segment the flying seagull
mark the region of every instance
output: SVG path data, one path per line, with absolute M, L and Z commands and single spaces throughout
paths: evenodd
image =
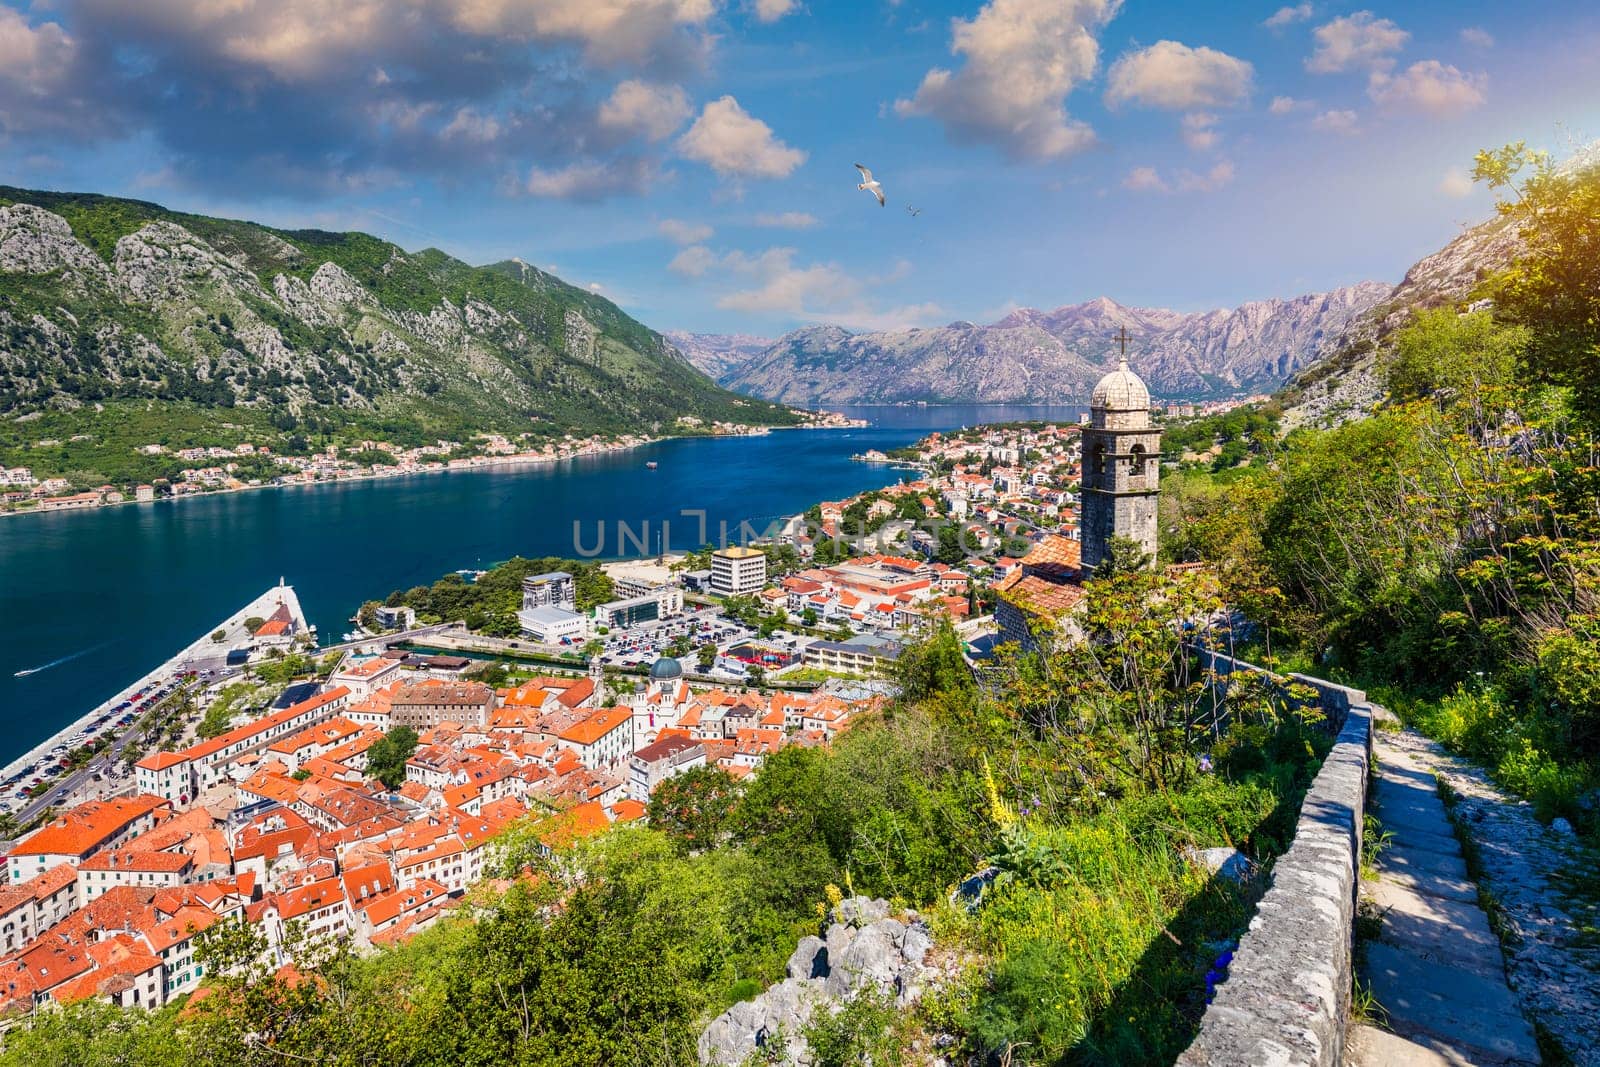
M 916 217 L 922 213 L 922 209 L 907 204 L 907 211 L 912 217 Z
M 873 179 L 871 171 L 860 163 L 853 164 L 861 175 L 863 180 L 858 186 L 858 190 L 870 191 L 876 198 L 881 208 L 886 202 L 880 183 Z

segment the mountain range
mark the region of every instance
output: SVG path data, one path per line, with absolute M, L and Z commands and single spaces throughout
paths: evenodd
M 1050 310 L 1022 308 L 987 326 L 962 321 L 935 328 L 853 333 L 839 326 L 822 325 L 796 330 L 762 346 L 760 338 L 673 334 L 668 337 L 694 363 L 731 389 L 784 403 L 1041 402 L 1083 400 L 1101 375 L 1116 365 L 1119 349 L 1114 337 L 1124 327 L 1129 333 L 1129 358 L 1157 396 L 1195 398 L 1271 391 L 1327 353 L 1349 324 L 1390 296 L 1391 284 L 1364 282 L 1324 293 L 1252 302 L 1233 309 L 1193 312 L 1124 306 L 1106 297 Z
M 796 422 L 794 412 L 721 389 L 682 357 L 677 348 L 605 299 L 517 260 L 474 267 L 432 248 L 414 253 L 367 234 L 294 231 L 176 212 L 143 201 L 0 187 L 0 453 L 0 460 L 34 438 L 108 439 L 130 423 L 190 440 L 207 436 L 268 437 L 273 433 L 363 434 L 416 444 L 488 431 L 546 437 L 597 432 L 670 432 L 694 427 L 678 419 L 773 424 Z

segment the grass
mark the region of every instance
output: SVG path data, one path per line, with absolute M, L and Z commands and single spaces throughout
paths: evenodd
M 1181 793 L 1129 797 L 1093 814 L 1057 826 L 1038 816 L 1018 819 L 1002 834 L 1007 846 L 993 860 L 1004 872 L 976 914 L 946 903 L 932 915 L 939 946 L 982 962 L 929 1010 L 943 1015 L 928 1027 L 966 1035 L 966 1052 L 1019 1066 L 1044 1063 L 1167 1064 L 1193 1039 L 1213 986 L 1225 979 L 1227 964 L 1267 879 L 1258 875 L 1241 886 L 1184 860 L 1185 849 L 1235 846 L 1266 868 L 1289 842 L 1305 788 L 1324 750 L 1301 740 L 1297 763 L 1270 763 L 1229 781 L 1220 776 L 1201 779 Z
M 1388 1024 L 1386 1011 L 1376 998 L 1371 989 L 1370 983 L 1364 983 L 1357 977 L 1353 986 L 1350 1008 L 1350 1021 L 1354 1023 L 1362 1023 L 1387 1029 Z

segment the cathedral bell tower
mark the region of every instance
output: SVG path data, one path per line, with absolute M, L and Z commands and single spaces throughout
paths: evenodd
M 1112 537 L 1126 538 L 1139 544 L 1153 562 L 1157 550 L 1160 431 L 1151 425 L 1149 392 L 1143 381 L 1129 369 L 1126 350 L 1129 338 L 1124 327 L 1116 338 L 1121 347 L 1120 367 L 1104 376 L 1092 392 L 1090 424 L 1082 430 L 1082 467 L 1080 508 L 1082 573 L 1089 577 L 1109 554 Z

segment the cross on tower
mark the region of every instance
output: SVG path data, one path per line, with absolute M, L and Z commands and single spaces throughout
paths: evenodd
M 1119 328 L 1118 334 L 1113 337 L 1113 340 L 1119 343 L 1120 349 L 1120 358 L 1121 362 L 1126 363 L 1127 359 L 1127 343 L 1131 339 L 1128 334 L 1125 325 Z

